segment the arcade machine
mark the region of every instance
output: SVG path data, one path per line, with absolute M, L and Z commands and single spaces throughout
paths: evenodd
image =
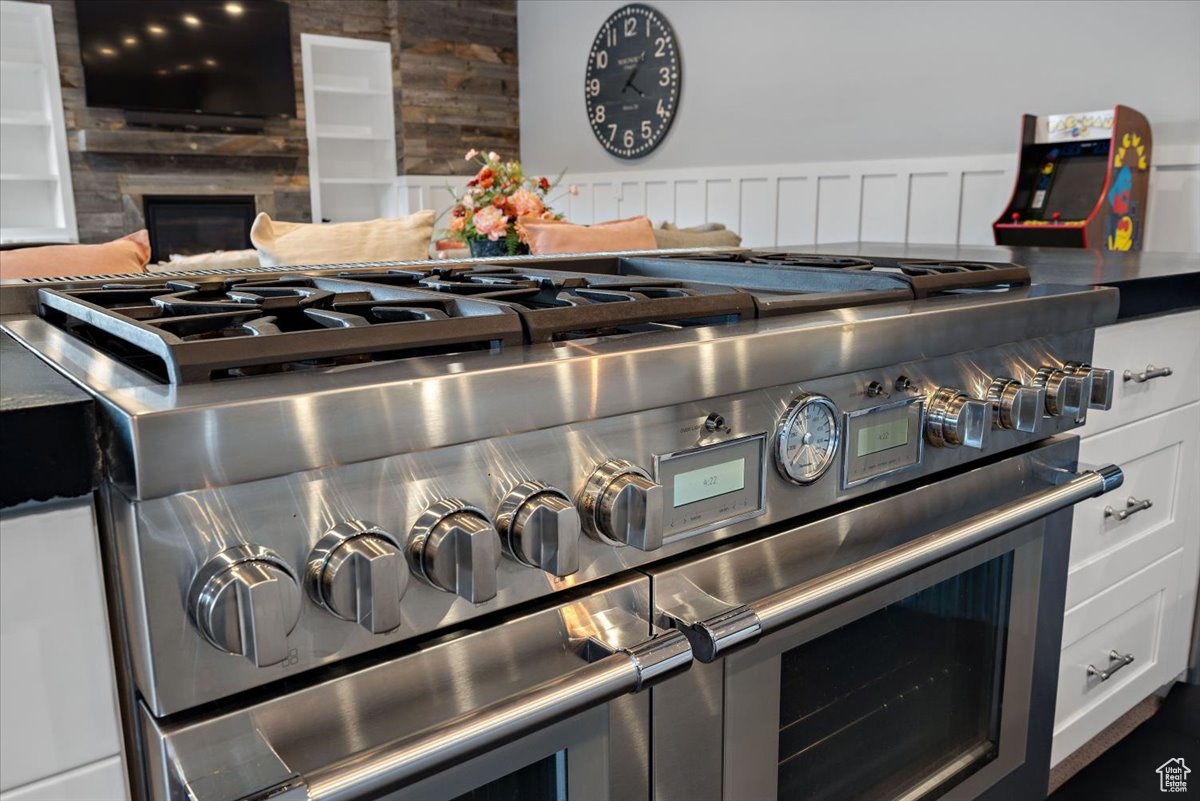
M 1004 214 L 992 225 L 997 245 L 1074 247 L 1114 251 L 1140 251 L 1145 227 L 1151 151 L 1151 129 L 1145 117 L 1134 109 L 1119 105 L 1109 111 L 1022 117 L 1022 140 L 1015 189 Z

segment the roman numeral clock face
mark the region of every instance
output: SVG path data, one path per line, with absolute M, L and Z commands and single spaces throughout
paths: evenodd
M 589 53 L 585 82 L 585 95 L 589 123 L 597 139 L 606 150 L 621 158 L 632 159 L 645 156 L 661 143 L 670 128 L 679 103 L 681 86 L 681 67 L 676 38 L 668 22 L 654 9 L 642 4 L 629 4 L 614 12 L 600 28 Z

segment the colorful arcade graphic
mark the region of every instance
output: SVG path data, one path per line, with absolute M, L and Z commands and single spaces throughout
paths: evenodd
M 1128 107 L 1118 106 L 1110 110 L 1041 116 L 1024 115 L 1022 122 L 1022 142 L 1016 183 L 1009 205 L 993 226 L 995 241 L 1003 245 L 1053 246 L 1125 251 L 1141 250 L 1148 190 L 1151 141 L 1150 125 L 1143 115 Z

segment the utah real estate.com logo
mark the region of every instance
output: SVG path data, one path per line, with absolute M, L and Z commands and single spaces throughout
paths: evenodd
M 1160 780 L 1160 791 L 1166 793 L 1187 793 L 1187 776 L 1192 770 L 1186 766 L 1183 757 L 1177 757 L 1169 760 L 1156 769 Z

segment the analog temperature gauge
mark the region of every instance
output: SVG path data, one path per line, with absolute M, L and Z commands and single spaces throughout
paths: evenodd
M 837 423 L 837 408 L 831 399 L 822 395 L 802 394 L 793 399 L 779 423 L 776 434 L 775 453 L 777 467 L 785 478 L 795 483 L 806 484 L 814 482 L 830 467 L 836 454 L 839 440 L 839 429 Z

